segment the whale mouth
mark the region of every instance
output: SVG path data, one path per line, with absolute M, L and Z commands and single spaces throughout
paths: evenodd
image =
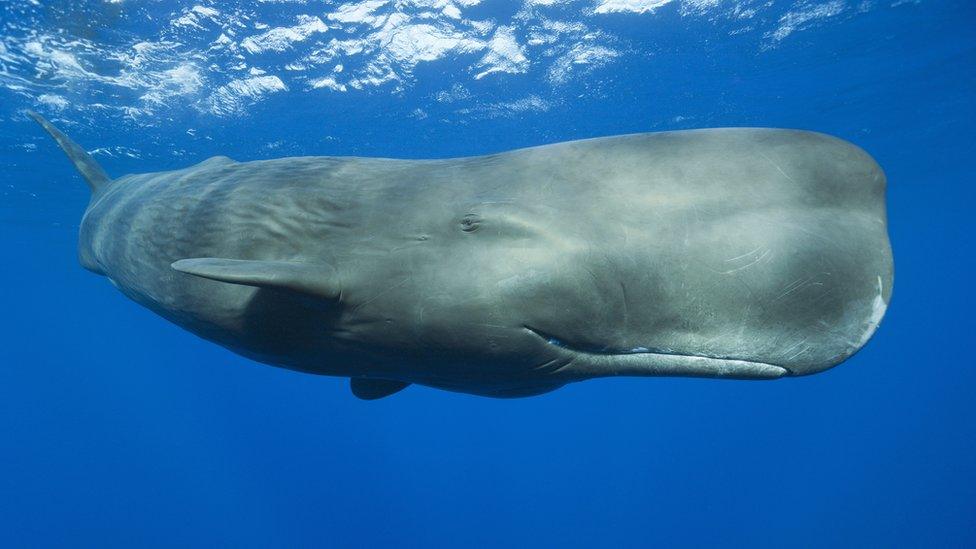
M 523 327 L 552 347 L 571 354 L 582 362 L 591 364 L 594 369 L 610 367 L 610 372 L 598 371 L 590 372 L 594 375 L 643 375 L 709 377 L 748 379 L 775 379 L 792 373 L 788 368 L 778 365 L 732 357 L 712 356 L 678 352 L 671 349 L 656 347 L 636 347 L 625 349 L 617 349 L 604 347 L 578 346 L 567 342 L 559 337 L 527 325 Z

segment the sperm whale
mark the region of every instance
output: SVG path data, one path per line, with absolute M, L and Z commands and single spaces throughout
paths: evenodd
M 893 267 L 885 210 L 885 176 L 876 162 L 856 145 L 819 133 L 786 129 L 728 128 L 638 134 L 565 142 L 475 157 L 431 160 L 337 157 L 298 157 L 246 162 L 218 156 L 184 169 L 111 178 L 84 150 L 38 114 L 30 113 L 66 152 L 93 192 L 80 226 L 79 259 L 84 268 L 106 277 L 127 297 L 191 332 L 259 362 L 309 373 L 349 377 L 353 394 L 366 400 L 384 397 L 413 384 L 493 397 L 516 397 L 545 393 L 571 382 L 606 376 L 686 376 L 768 380 L 815 373 L 839 364 L 860 349 L 877 329 L 892 294 Z

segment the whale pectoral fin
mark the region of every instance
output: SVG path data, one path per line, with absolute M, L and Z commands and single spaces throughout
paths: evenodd
M 363 400 L 374 400 L 386 397 L 402 390 L 411 384 L 405 382 L 385 379 L 357 378 L 350 378 L 350 387 L 354 395 Z
M 300 262 L 244 260 L 213 258 L 193 258 L 176 261 L 170 266 L 176 271 L 212 280 L 234 284 L 275 289 L 288 290 L 327 299 L 339 299 L 340 287 L 335 271 L 327 265 Z

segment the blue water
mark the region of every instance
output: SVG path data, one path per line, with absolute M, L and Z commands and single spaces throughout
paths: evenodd
M 469 546 L 616 547 L 976 547 L 976 413 L 973 406 L 973 175 L 976 72 L 976 8 L 968 0 L 793 2 L 673 2 L 650 12 L 590 13 L 599 2 L 558 3 L 533 16 L 518 3 L 451 3 L 467 17 L 495 25 L 477 35 L 484 42 L 507 26 L 527 61 L 481 63 L 485 45 L 463 44 L 413 62 L 376 48 L 369 57 L 347 52 L 307 69 L 289 68 L 334 37 L 360 38 L 372 25 L 327 18 L 336 3 L 236 3 L 238 22 L 212 16 L 160 33 L 161 25 L 191 12 L 194 3 L 4 2 L 0 19 L 0 251 L 0 547 L 164 547 Z M 843 137 L 867 149 L 887 171 L 890 232 L 897 266 L 894 298 L 878 333 L 858 355 L 833 370 L 810 377 L 766 382 L 637 378 L 588 381 L 531 399 L 496 400 L 415 387 L 376 402 L 353 399 L 344 380 L 309 376 L 252 363 L 182 331 L 127 300 L 105 281 L 76 264 L 76 237 L 88 190 L 58 150 L 22 113 L 36 108 L 91 150 L 110 174 L 174 169 L 219 153 L 241 160 L 308 154 L 425 158 L 477 154 L 591 136 L 713 126 L 770 126 L 812 129 Z M 277 50 L 245 51 L 242 40 L 313 13 L 330 28 Z M 586 26 L 557 36 L 554 46 L 529 44 L 544 16 Z M 246 94 L 229 82 L 274 74 L 286 89 Z M 352 86 L 375 62 L 390 59 L 394 80 Z M 159 49 L 136 63 L 122 55 L 144 39 Z M 207 46 L 230 28 L 238 53 Z M 345 91 L 309 84 L 331 74 Z M 577 44 L 600 62 L 564 56 Z M 473 26 L 443 14 L 456 30 L 474 34 Z M 382 8 L 416 17 L 416 6 Z M 200 4 L 229 13 L 231 3 Z

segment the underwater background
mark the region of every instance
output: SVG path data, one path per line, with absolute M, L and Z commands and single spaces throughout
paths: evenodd
M 976 55 L 976 5 L 969 0 L 544 0 L 184 1 L 0 1 L 0 547 L 361 547 L 365 546 L 668 547 L 976 547 L 976 457 L 973 270 Z M 295 155 L 344 155 L 422 158 L 476 155 L 566 140 L 617 134 L 719 126 L 769 126 L 818 130 L 850 140 L 872 153 L 888 174 L 889 223 L 896 267 L 894 298 L 878 332 L 862 351 L 839 367 L 814 376 L 767 382 L 658 378 L 595 379 L 530 399 L 494 400 L 414 386 L 381 401 L 363 402 L 350 395 L 347 380 L 300 374 L 248 361 L 179 329 L 123 297 L 106 280 L 81 269 L 76 260 L 77 229 L 89 190 L 51 139 L 25 117 L 26 108 L 39 111 L 88 149 L 111 175 L 181 168 L 220 153 L 241 161 Z

